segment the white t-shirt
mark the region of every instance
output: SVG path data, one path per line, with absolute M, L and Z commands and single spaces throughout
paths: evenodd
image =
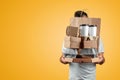
M 69 66 L 69 80 L 96 80 L 96 64 L 92 63 L 70 63 Z M 99 53 L 104 52 L 104 49 L 103 44 L 101 39 L 100 37 L 99 43 L 99 47 L 98 51 L 95 49 L 82 49 L 80 52 L 80 54 L 88 54 L 86 55 L 92 54 L 97 55 Z M 71 57 L 72 58 L 76 57 L 77 53 L 77 50 L 75 49 L 65 48 L 64 45 L 63 43 L 62 52 L 66 57 Z

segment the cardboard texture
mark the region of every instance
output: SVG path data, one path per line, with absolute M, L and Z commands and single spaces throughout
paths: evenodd
M 66 35 L 69 36 L 77 37 L 77 35 L 78 27 L 76 27 L 68 26 L 66 29 Z
M 92 59 L 90 58 L 73 58 L 73 61 L 71 62 L 80 63 L 92 63 Z
M 78 27 L 83 24 L 91 24 L 91 19 L 89 18 L 83 18 L 73 17 L 75 18 L 71 18 L 70 21 L 70 26 Z
M 81 37 L 83 38 L 82 42 L 83 40 L 83 48 L 96 48 L 97 50 L 97 44 L 98 46 L 97 41 L 98 37 L 96 36 L 97 37 L 90 36 L 88 37 Z
M 76 49 L 74 48 L 79 49 L 80 47 L 80 41 L 81 43 L 80 32 L 79 27 L 77 27 L 77 29 L 74 27 L 67 27 L 66 33 L 69 33 L 67 34 L 66 35 L 64 39 L 64 47 L 69 48 L 73 48 Z M 75 36 L 77 37 L 74 37 Z
M 65 61 L 69 62 L 80 63 L 95 63 L 100 61 L 100 59 L 98 58 L 65 58 Z
M 65 36 L 64 41 L 64 47 L 69 48 L 79 48 L 80 46 L 81 38 L 77 37 L 67 36 Z
M 83 43 L 83 48 L 97 48 L 97 40 L 87 40 L 83 42 L 84 44 Z

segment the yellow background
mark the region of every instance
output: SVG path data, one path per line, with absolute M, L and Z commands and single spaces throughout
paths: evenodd
M 98 65 L 97 68 L 97 80 L 120 80 L 120 51 L 119 47 L 120 43 L 120 36 L 119 38 L 120 30 L 120 1 L 118 0 L 37 0 L 4 0 L 0 1 L 0 36 L 0 80 L 68 80 L 68 65 L 64 65 L 59 62 L 59 57 L 61 56 L 61 52 L 62 42 L 65 35 L 65 30 L 67 25 L 69 25 L 69 21 L 70 17 L 73 17 L 75 11 L 78 10 L 85 10 L 89 15 L 89 17 L 98 17 L 102 19 L 101 30 L 101 36 L 104 43 L 105 49 L 105 54 L 106 62 L 103 66 Z

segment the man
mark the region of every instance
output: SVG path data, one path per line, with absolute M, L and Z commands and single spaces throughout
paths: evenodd
M 82 49 L 80 52 L 80 54 L 89 54 L 93 55 L 99 59 L 97 62 L 93 63 L 74 63 L 72 62 L 70 63 L 65 60 L 65 56 L 67 56 L 64 54 L 72 54 L 70 55 L 66 55 L 72 58 L 75 58 L 77 53 L 77 50 L 75 49 L 65 48 L 63 43 L 62 52 L 63 53 L 62 56 L 60 58 L 61 63 L 65 64 L 69 64 L 69 80 L 96 80 L 96 64 L 103 64 L 105 60 L 104 58 L 104 54 L 103 56 L 104 52 L 103 44 L 100 37 L 99 43 L 99 47 L 98 51 L 95 49 Z M 87 13 L 86 13 L 83 11 L 76 11 L 74 15 L 74 17 L 86 17 L 86 18 L 88 17 Z

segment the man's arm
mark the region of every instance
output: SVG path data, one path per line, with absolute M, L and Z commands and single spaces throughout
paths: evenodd
M 99 48 L 97 57 L 99 58 L 98 62 L 97 63 L 101 65 L 105 62 L 104 53 L 104 48 L 103 43 L 100 37 L 99 44 Z
M 103 53 L 99 53 L 96 58 L 92 58 L 92 63 L 98 64 L 102 65 L 105 61 L 105 59 Z M 64 64 L 68 64 L 68 63 L 73 61 L 70 61 L 74 59 L 70 58 L 65 58 L 63 54 L 60 58 L 60 62 Z

